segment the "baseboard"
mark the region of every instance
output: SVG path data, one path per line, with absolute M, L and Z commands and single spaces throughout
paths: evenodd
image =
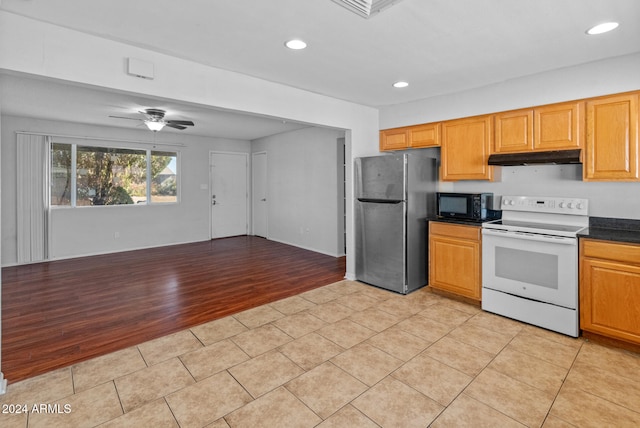
M 157 245 L 153 245 L 114 250 L 90 253 L 79 255 L 55 257 L 35 262 L 23 263 L 22 264 L 16 263 L 4 264 L 0 267 L 25 266 L 31 264 L 43 263 L 87 257 L 118 253 L 165 247 L 203 242 L 209 241 L 211 239 L 205 239 L 201 240 L 196 240 L 161 244 Z
M 630 342 L 622 340 L 609 337 L 599 334 L 583 330 L 581 332 L 581 336 L 590 341 L 596 343 L 606 346 L 611 347 L 623 349 L 629 351 L 640 354 L 640 344 Z
M 308 247 L 293 243 L 282 240 L 275 239 L 271 238 L 266 238 L 266 239 L 283 244 L 292 246 L 306 250 L 311 251 L 322 254 L 338 258 L 343 256 L 346 254 L 340 254 L 327 252 L 325 251 L 319 250 L 315 248 Z
M 20 264 L 16 262 L 7 264 L 2 264 L 1 267 L 9 267 L 41 263 L 87 257 L 133 251 L 179 245 L 189 244 L 193 243 L 209 241 L 209 239 L 185 241 L 164 244 L 136 247 L 132 248 L 90 253 L 80 255 L 57 257 L 55 257 L 40 261 Z M 273 241 L 292 246 L 337 258 L 345 256 L 345 254 L 339 254 L 331 253 L 308 247 L 303 246 L 285 241 L 269 238 L 265 238 Z
M 129 251 L 147 250 L 151 248 L 169 247 L 175 245 L 193 244 L 197 242 L 201 242 L 210 241 L 210 239 L 199 239 L 201 240 L 189 241 L 173 242 L 168 244 L 156 245 L 149 245 L 141 247 L 128 248 L 124 249 L 109 251 L 100 251 L 74 256 L 53 257 L 49 259 L 35 262 L 25 263 L 17 263 L 19 262 L 4 264 L 0 266 L 1 267 L 24 266 L 32 264 L 51 262 L 59 260 L 63 260 L 76 259 L 82 257 L 101 256 L 108 254 L 123 253 Z M 277 239 L 265 238 L 265 239 L 294 247 L 296 247 L 333 257 L 344 257 L 345 254 L 334 254 L 319 250 L 315 248 L 305 247 L 301 245 L 290 243 L 292 242 L 282 241 Z
M 7 381 L 4 377 L 3 372 L 0 372 L 0 395 L 4 395 L 6 393 L 7 389 Z

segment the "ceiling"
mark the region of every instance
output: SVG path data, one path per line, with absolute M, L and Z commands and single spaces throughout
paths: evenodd
M 81 0 L 1 0 L 0 9 L 58 25 L 220 68 L 373 107 L 392 105 L 483 86 L 515 78 L 640 51 L 640 0 L 402 0 L 366 20 L 330 0 L 193 0 L 186 2 L 163 0 L 112 0 L 100 2 Z M 194 120 L 196 127 L 188 132 L 209 133 L 195 129 L 205 124 L 197 117 L 200 112 L 207 121 L 220 114 L 220 125 L 232 125 L 235 115 L 198 106 L 172 104 L 171 100 L 149 100 L 125 94 L 102 92 L 110 114 L 121 115 L 141 107 L 158 107 L 179 113 L 180 117 Z M 609 20 L 619 21 L 620 28 L 598 37 L 584 34 L 590 26 Z M 299 37 L 307 42 L 308 48 L 299 52 L 285 49 L 284 41 Z M 267 125 L 305 126 L 266 118 L 242 117 Z M 77 96 L 91 98 L 93 88 L 76 87 Z M 409 87 L 394 89 L 391 84 L 399 80 L 409 81 Z M 273 129 L 253 133 L 268 135 Z M 224 137 L 236 135 L 230 128 Z
M 108 117 L 117 116 L 144 119 L 144 115 L 137 113 L 147 108 L 159 108 L 166 111 L 165 120 L 193 120 L 195 127 L 184 130 L 165 128 L 160 132 L 245 140 L 250 140 L 307 127 L 310 125 L 278 119 L 216 109 L 204 106 L 187 104 L 168 99 L 154 98 L 127 93 L 71 84 L 71 83 L 14 74 L 0 75 L 0 96 L 2 100 L 2 113 L 8 115 L 87 124 L 146 130 L 142 122 Z

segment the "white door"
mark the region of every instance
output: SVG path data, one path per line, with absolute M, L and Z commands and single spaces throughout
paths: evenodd
M 267 195 L 267 152 L 261 152 L 252 154 L 252 186 L 253 228 L 253 234 L 259 236 L 267 238 L 267 208 L 268 204 Z
M 247 235 L 248 229 L 248 154 L 242 153 L 228 153 L 212 152 L 210 160 L 211 200 L 211 239 L 241 235 Z

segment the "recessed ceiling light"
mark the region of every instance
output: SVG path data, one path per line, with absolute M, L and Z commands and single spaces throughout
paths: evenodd
M 394 83 L 393 82 L 393 87 L 398 88 L 404 88 L 408 86 L 409 86 L 408 82 L 403 81 L 399 81 Z
M 616 22 L 605 22 L 607 23 L 602 23 L 595 26 L 587 30 L 586 33 L 590 35 L 595 35 L 605 33 L 611 31 L 619 26 L 620 25 Z
M 304 49 L 308 46 L 307 45 L 304 41 L 297 39 L 286 41 L 285 46 L 293 50 L 299 50 Z

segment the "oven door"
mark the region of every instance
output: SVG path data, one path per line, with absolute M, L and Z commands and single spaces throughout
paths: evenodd
M 492 229 L 483 229 L 482 253 L 483 287 L 576 310 L 578 302 L 578 283 L 577 238 L 553 236 Z

